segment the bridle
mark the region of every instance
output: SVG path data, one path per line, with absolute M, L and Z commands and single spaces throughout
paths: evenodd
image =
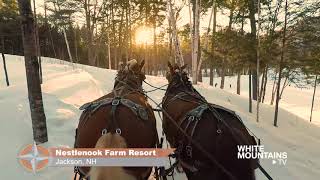
M 145 75 L 141 73 L 137 73 L 131 70 L 120 70 L 117 75 L 115 79 L 115 82 L 113 92 L 115 97 L 122 96 L 120 97 L 125 97 L 125 96 L 134 92 L 136 92 L 140 93 L 144 95 L 144 92 L 142 88 L 142 82 L 144 81 L 145 77 Z M 128 92 L 124 94 L 123 93 L 124 90 L 128 90 Z
M 189 90 L 194 91 L 194 89 L 191 84 L 189 80 L 188 79 L 187 73 L 179 69 L 176 69 L 171 76 L 170 81 L 168 76 L 167 74 L 167 78 L 169 81 L 169 83 L 167 91 L 168 92 L 170 91 L 172 87 L 178 87 L 180 83 L 181 85 L 182 83 L 183 88 L 187 89 L 191 89 Z
M 194 88 L 189 80 L 189 79 L 186 72 L 179 70 L 175 70 L 171 77 L 171 79 L 170 81 L 167 75 L 167 79 L 169 80 L 169 84 L 165 94 L 165 96 L 162 102 L 162 104 L 167 101 L 167 99 L 171 96 L 175 96 L 179 98 L 179 99 L 187 102 L 191 102 L 197 104 L 199 104 L 204 103 L 209 104 L 203 96 Z M 173 88 L 179 88 L 180 92 L 193 97 L 197 99 L 199 101 L 191 101 L 182 97 L 176 96 L 175 94 L 171 93 Z

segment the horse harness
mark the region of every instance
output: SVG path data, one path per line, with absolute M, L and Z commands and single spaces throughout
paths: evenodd
M 124 84 L 130 91 L 127 93 L 121 96 L 116 92 L 118 89 L 114 89 L 113 91 L 114 97 L 112 98 L 105 98 L 87 103 L 83 105 L 78 109 L 83 110 L 83 112 L 86 116 L 90 116 L 96 112 L 96 111 L 102 107 L 109 106 L 111 105 L 111 118 L 105 128 L 101 130 L 101 135 L 104 135 L 110 132 L 112 133 L 116 133 L 120 135 L 121 135 L 121 128 L 120 128 L 116 119 L 116 113 L 117 107 L 122 106 L 126 107 L 132 111 L 135 115 L 144 121 L 147 121 L 149 117 L 148 118 L 148 113 L 147 109 L 143 106 L 137 103 L 136 103 L 129 99 L 125 98 L 125 96 L 134 92 L 137 92 L 143 94 L 143 93 L 142 89 L 135 89 L 118 77 L 117 76 L 116 81 L 116 82 Z M 79 180 L 90 179 L 81 169 L 80 167 L 74 167 L 74 174 L 75 172 L 74 180 L 76 179 L 78 174 L 80 175 Z M 75 142 L 74 147 L 77 148 L 77 142 L 78 128 L 76 129 Z M 120 91 L 120 95 L 123 90 L 122 86 L 119 89 Z M 88 119 L 88 117 L 84 117 L 83 119 Z
M 172 102 L 178 99 L 188 102 L 192 102 L 197 104 L 197 106 L 187 112 L 185 116 L 177 124 L 191 137 L 193 137 L 199 122 L 201 121 L 202 116 L 204 112 L 208 111 L 212 113 L 217 120 L 217 130 L 216 132 L 219 136 L 223 133 L 221 129 L 223 119 L 217 110 L 224 110 L 234 115 L 241 121 L 239 117 L 235 112 L 220 106 L 214 104 L 210 104 L 206 101 L 204 99 L 198 92 L 193 92 L 191 93 L 183 91 L 173 96 L 169 100 L 168 95 L 164 98 L 163 103 L 163 107 L 168 106 Z M 176 150 L 175 155 L 181 165 L 186 168 L 193 173 L 197 172 L 201 168 L 211 166 L 207 163 L 201 162 L 197 160 L 192 160 L 192 151 L 193 153 L 192 145 L 191 141 L 185 142 L 185 140 L 179 140 L 176 145 L 177 149 Z M 195 97 L 201 101 L 193 101 L 186 98 L 188 96 Z M 181 157 L 183 154 L 185 151 L 187 157 L 187 161 L 182 160 Z M 186 125 L 183 128 L 182 125 L 184 124 Z M 178 166 L 177 162 L 174 166 Z
M 136 116 L 145 121 L 148 120 L 148 113 L 146 108 L 141 105 L 130 100 L 125 98 L 120 97 L 116 96 L 118 97 L 110 98 L 106 98 L 99 100 L 87 103 L 83 105 L 78 109 L 83 110 L 83 113 L 89 113 L 89 115 L 93 115 L 96 111 L 102 107 L 109 106 L 111 105 L 111 120 L 103 130 L 102 128 L 101 134 L 103 135 L 109 133 L 107 132 L 116 133 L 120 135 L 121 135 L 121 129 L 118 124 L 116 118 L 116 109 L 121 105 L 131 110 Z M 76 179 L 78 173 L 80 177 L 79 180 L 88 179 L 85 174 L 79 167 L 75 167 L 74 170 L 75 175 L 74 179 Z M 77 139 L 78 129 L 76 129 L 75 143 L 73 147 L 77 148 Z

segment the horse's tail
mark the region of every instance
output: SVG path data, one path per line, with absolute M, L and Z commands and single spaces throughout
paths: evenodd
M 118 180 L 116 179 L 123 180 L 135 180 L 137 179 L 133 176 L 129 174 L 121 167 L 110 167 L 96 166 L 92 166 L 90 172 L 89 171 L 90 180 Z M 120 135 L 116 133 L 110 134 L 112 133 L 108 133 L 106 134 L 101 136 L 98 140 L 95 147 L 98 148 L 126 148 L 127 146 L 125 139 Z
M 116 133 L 108 133 L 106 134 L 101 136 L 98 140 L 95 147 L 98 148 L 125 148 L 127 147 L 126 140 L 120 135 Z

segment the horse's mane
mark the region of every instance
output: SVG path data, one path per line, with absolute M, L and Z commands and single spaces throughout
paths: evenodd
M 120 64 L 120 68 L 117 72 L 116 79 L 115 77 L 114 89 L 119 88 L 122 86 L 124 86 L 128 85 L 132 88 L 137 89 L 141 89 L 142 92 L 142 83 L 140 86 L 139 82 L 140 83 L 139 81 L 143 81 L 145 77 L 145 75 L 140 71 L 139 66 L 137 60 L 134 59 L 129 61 L 125 64 Z

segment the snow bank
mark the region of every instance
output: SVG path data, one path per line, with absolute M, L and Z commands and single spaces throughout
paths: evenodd
M 283 106 L 279 113 L 279 128 L 273 127 L 273 119 L 274 107 L 267 104 L 262 104 L 260 123 L 255 123 L 255 114 L 248 113 L 247 86 L 247 79 L 243 75 L 242 80 L 241 96 L 234 94 L 236 77 L 226 78 L 226 89 L 222 90 L 207 85 L 208 79 L 204 78 L 204 83 L 195 86 L 210 102 L 227 107 L 237 112 L 242 118 L 245 124 L 261 139 L 266 151 L 288 151 L 288 160 L 286 166 L 274 164 L 269 160 L 261 160 L 262 165 L 275 179 L 288 180 L 297 180 L 301 179 L 316 180 L 320 175 L 320 157 L 318 152 L 320 147 L 320 130 L 318 126 L 308 123 L 305 117 L 308 113 L 304 109 L 309 106 L 308 102 L 312 96 L 312 90 L 308 89 L 299 90 L 293 87 L 288 87 L 281 102 Z M 43 58 L 43 70 L 44 80 L 42 86 L 45 110 L 47 119 L 49 140 L 44 146 L 73 146 L 74 138 L 74 130 L 77 125 L 80 114 L 78 107 L 84 103 L 95 99 L 112 90 L 116 71 L 81 65 L 74 65 L 51 58 Z M 23 146 L 32 142 L 32 131 L 29 107 L 27 95 L 25 72 L 23 59 L 18 56 L 6 55 L 8 70 L 11 86 L 6 88 L 4 78 L 0 79 L 0 102 L 2 126 L 0 128 L 1 134 L 0 139 L 5 145 L 0 156 L 1 179 L 37 179 L 41 180 L 50 179 L 71 179 L 73 175 L 73 168 L 56 168 L 50 167 L 34 175 L 24 170 L 17 161 L 17 153 Z M 147 76 L 147 81 L 154 85 L 159 86 L 166 84 L 166 79 L 162 77 Z M 160 102 L 164 94 L 163 90 L 148 93 L 155 101 Z M 157 118 L 158 133 L 161 134 L 161 120 Z M 319 108 L 316 108 L 315 121 L 320 117 Z M 257 171 L 258 180 L 267 179 Z M 185 179 L 184 174 L 178 174 L 175 179 Z M 144 90 L 154 89 L 144 83 Z M 0 73 L 3 77 L 2 60 L 0 66 Z M 268 92 L 273 84 L 268 83 Z M 217 77 L 214 82 L 219 82 Z M 228 84 L 232 84 L 231 89 Z

